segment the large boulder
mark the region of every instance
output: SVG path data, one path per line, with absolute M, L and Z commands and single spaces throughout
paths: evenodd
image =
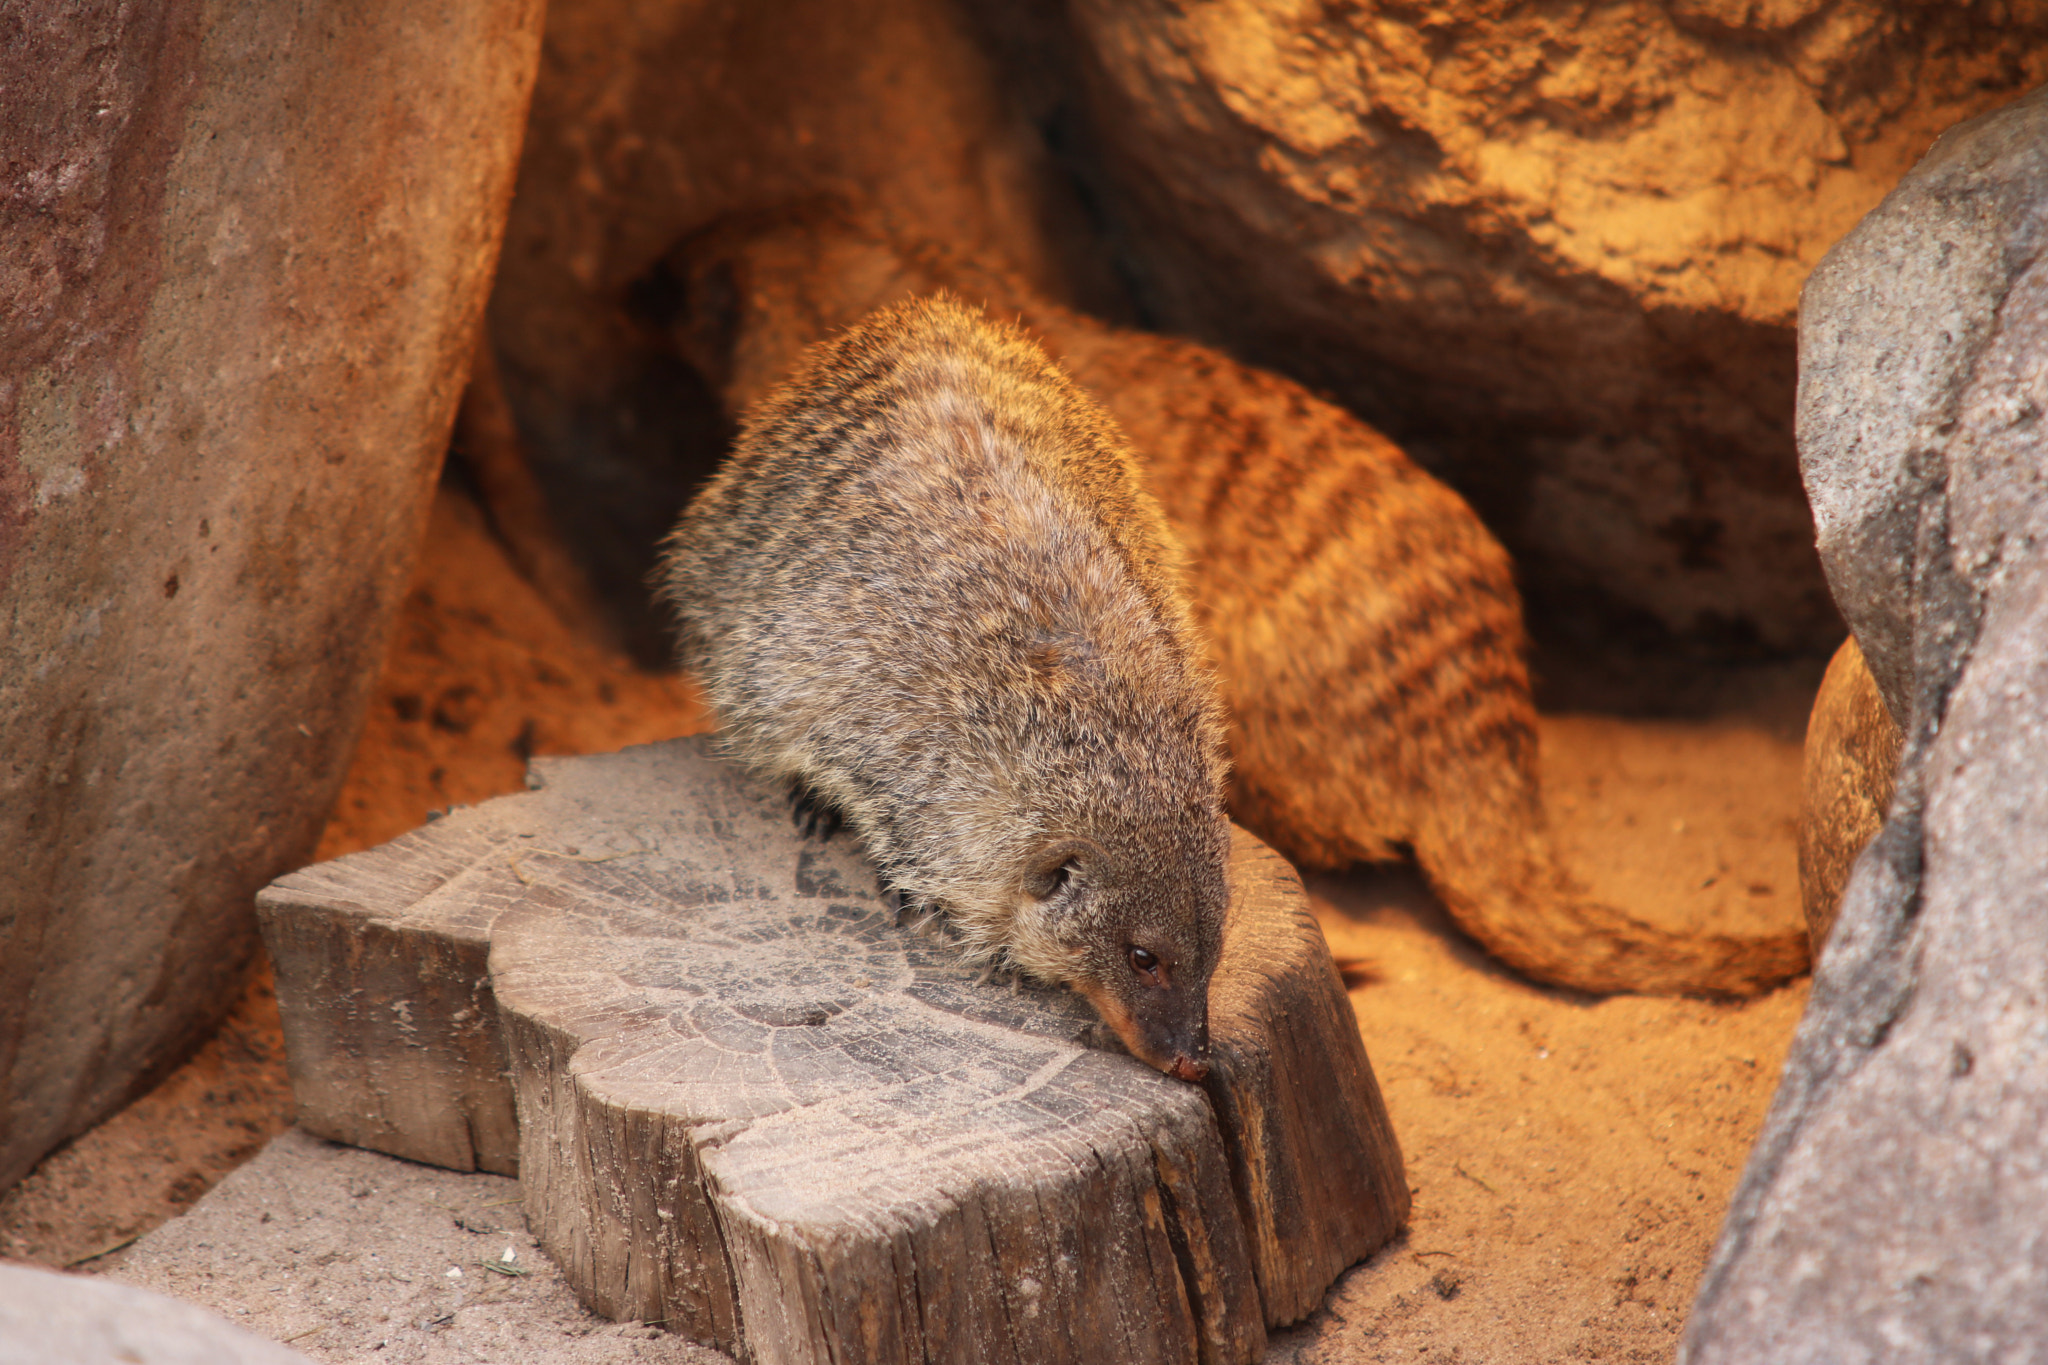
M 1897 789 L 1883 830 L 1855 866 L 1779 1089 L 1700 1292 L 1681 1362 L 2039 1359 L 2048 1336 L 2048 1082 L 2048 878 L 2048 482 L 2048 90 L 1950 131 L 1896 190 L 1831 253 L 1807 286 L 1802 312 L 1801 448 L 1831 579 L 1891 712 L 1905 719 Z
M 1813 554 L 1791 433 L 1796 296 L 1805 274 L 1944 127 L 2048 78 L 2048 16 L 2037 6 L 1988 7 L 1872 0 L 1627 0 L 1599 6 L 1250 3 L 1246 0 L 1068 0 L 1065 36 L 1028 21 L 1052 6 L 988 4 L 1007 40 L 1036 35 L 1041 113 L 1056 127 L 1081 105 L 1088 133 L 1069 137 L 1117 229 L 1121 257 L 1156 319 L 1310 383 L 1376 422 L 1467 496 L 1514 553 L 1536 606 L 1651 624 L 1718 645 L 1823 650 L 1840 637 Z
M 168 0 L 118 7 L 30 3 L 0 26 L 0 447 L 0 1117 L 0 1188 L 167 1069 L 229 1007 L 256 942 L 254 890 L 309 857 L 358 730 L 445 445 L 495 257 L 538 47 L 539 0 L 460 0 L 447 6 L 352 0 L 291 5 Z
M 227 1365 L 313 1365 L 300 1353 L 257 1337 L 214 1314 L 188 1303 L 127 1285 L 12 1265 L 0 1265 L 0 1365 Z
M 656 542 L 672 525 L 688 493 L 722 454 L 728 433 L 713 398 L 645 325 L 649 272 L 677 242 L 714 221 L 816 195 L 850 196 L 871 205 L 890 229 L 1003 261 L 1055 299 L 1111 299 L 1106 265 L 1092 256 L 1079 210 L 1035 129 L 1009 103 L 997 71 L 953 0 L 565 0 L 550 7 L 543 62 L 490 315 L 508 396 L 541 483 L 552 495 L 565 533 L 642 659 L 668 653 L 645 588 Z

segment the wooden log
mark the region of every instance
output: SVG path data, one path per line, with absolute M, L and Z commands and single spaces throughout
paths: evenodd
M 520 1173 L 533 1229 L 592 1308 L 655 1323 L 759 1361 L 1251 1361 L 1268 1328 L 1310 1312 L 1334 1276 L 1390 1238 L 1409 1208 L 1401 1160 L 1344 992 L 1292 869 L 1247 834 L 1235 835 L 1232 912 L 1211 1000 L 1216 1065 L 1204 1092 L 1132 1061 L 1072 993 L 980 978 L 960 964 L 941 923 L 923 934 L 899 925 L 853 840 L 799 841 L 782 798 L 708 753 L 706 740 L 681 740 L 604 757 L 536 762 L 537 791 L 463 811 L 388 846 L 282 879 L 261 897 L 305 1120 L 316 1132 L 460 1166 L 486 1092 L 516 1095 Z M 502 1032 L 490 1035 L 471 1012 L 493 1004 Z
M 283 1028 L 299 1123 L 317 1136 L 447 1168 L 518 1174 L 518 1134 L 502 1032 L 487 970 L 490 925 L 520 895 L 520 883 L 498 850 L 507 837 L 479 834 L 458 821 L 410 833 L 374 850 L 344 857 L 282 877 L 257 895 L 258 918 L 276 971 Z
M 1231 920 L 1211 990 L 1210 1029 L 1215 1062 L 1207 1087 L 1230 1159 L 1270 1327 L 1299 1320 L 1314 1310 L 1337 1275 L 1391 1237 L 1411 1205 L 1398 1145 L 1359 1034 L 1357 1019 L 1295 870 L 1250 833 L 1234 829 Z

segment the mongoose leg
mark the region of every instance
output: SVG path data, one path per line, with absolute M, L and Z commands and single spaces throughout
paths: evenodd
M 814 838 L 826 844 L 843 826 L 843 817 L 837 806 L 825 800 L 813 789 L 800 782 L 792 782 L 789 795 L 792 811 L 792 823 L 807 839 Z

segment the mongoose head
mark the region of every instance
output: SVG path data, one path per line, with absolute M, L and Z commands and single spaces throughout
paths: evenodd
M 1208 985 L 1217 960 L 1229 893 L 1223 870 L 1229 835 L 1220 818 L 1197 818 L 1201 823 L 1164 842 L 1059 837 L 1041 847 L 1030 860 L 1012 932 L 1013 952 L 1084 996 L 1135 1057 L 1179 1079 L 1198 1082 L 1208 1073 Z

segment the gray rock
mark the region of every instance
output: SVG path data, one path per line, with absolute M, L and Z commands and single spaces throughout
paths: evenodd
M 2012 281 L 2038 252 L 2048 221 L 2041 206 L 2048 193 L 2048 90 L 1958 128 L 1941 139 L 1909 177 L 1824 258 L 1807 283 L 1802 298 L 1798 427 L 1801 463 L 1828 580 L 1894 716 L 1903 722 L 1912 709 L 1911 655 L 1917 614 L 1916 547 L 1926 517 L 1950 515 L 1942 491 L 1957 450 L 1977 438 L 1958 424 Z
M 2048 94 L 1952 130 L 1876 212 L 1832 253 L 1808 290 L 1802 331 L 1815 357 L 1801 390 L 1803 450 L 1833 584 L 1892 709 L 1908 718 L 1898 788 L 1883 831 L 1857 863 L 1772 1109 L 1702 1287 L 1679 1360 L 1697 1365 L 1723 1361 L 2048 1360 L 2048 985 L 2048 496 L 2048 254 Z
M 139 6 L 9 5 L 0 50 L 0 377 L 0 1188 L 177 1063 L 232 1004 L 256 941 L 254 890 L 310 855 L 361 723 L 453 418 L 496 248 L 537 51 L 540 5 L 533 0 L 216 5 L 174 0 Z
M 14 1265 L 0 1265 L 0 1365 L 311 1365 L 306 1356 L 253 1335 L 193 1305 L 133 1287 Z

